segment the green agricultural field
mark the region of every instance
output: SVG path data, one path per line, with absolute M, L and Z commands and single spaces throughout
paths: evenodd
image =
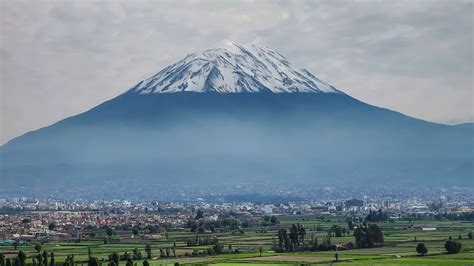
M 273 244 L 276 239 L 278 229 L 287 228 L 295 223 L 305 224 L 307 238 L 313 237 L 322 240 L 331 226 L 336 225 L 347 227 L 344 218 L 340 217 L 313 218 L 309 217 L 291 217 L 279 217 L 280 223 L 276 225 L 266 227 L 262 233 L 261 227 L 245 228 L 243 234 L 236 232 L 220 232 L 198 235 L 211 237 L 217 236 L 219 243 L 223 245 L 223 253 L 216 255 L 192 255 L 193 251 L 202 253 L 213 246 L 212 245 L 188 247 L 185 240 L 196 237 L 196 233 L 188 231 L 182 232 L 170 232 L 167 237 L 159 240 L 145 240 L 138 237 L 134 239 L 127 238 L 120 234 L 104 244 L 105 235 L 98 234 L 97 236 L 84 239 L 79 243 L 67 242 L 51 242 L 42 244 L 42 250 L 49 252 L 54 252 L 57 265 L 65 261 L 67 255 L 74 254 L 77 265 L 87 265 L 88 251 L 104 265 L 108 265 L 108 256 L 115 251 L 120 255 L 127 251 L 130 255 L 133 249 L 137 249 L 145 257 L 145 245 L 150 244 L 152 251 L 152 259 L 146 261 L 151 265 L 201 265 L 289 265 L 401 265 L 474 265 L 474 240 L 467 238 L 468 231 L 474 232 L 474 223 L 446 221 L 419 221 L 411 223 L 404 221 L 389 223 L 378 223 L 383 230 L 385 242 L 382 247 L 363 249 L 338 250 L 339 262 L 335 261 L 335 251 L 327 251 L 280 253 L 272 251 Z M 0 252 L 8 258 L 12 258 L 16 256 L 19 250 L 25 251 L 28 257 L 26 263 L 32 266 L 32 257 L 37 254 L 34 248 L 35 242 L 25 246 L 19 246 L 17 251 L 11 246 L 0 246 Z M 443 244 L 450 236 L 462 244 L 462 252 L 455 254 L 447 254 Z M 331 237 L 331 243 L 336 244 L 355 243 L 354 236 L 350 234 L 342 237 Z M 410 229 L 409 224 L 428 224 L 437 229 L 434 231 L 423 231 L 419 229 Z M 175 249 L 176 257 L 160 258 L 160 249 Z M 416 247 L 422 241 L 426 246 L 429 252 L 424 256 L 419 256 L 416 252 Z M 133 260 L 134 265 L 142 266 L 143 260 Z M 259 247 L 263 247 L 263 254 L 259 252 Z M 121 261 L 119 265 L 126 265 L 125 261 Z M 460 234 L 462 239 L 457 239 Z

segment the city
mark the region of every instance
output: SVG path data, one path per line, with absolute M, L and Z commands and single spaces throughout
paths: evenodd
M 99 260 L 108 260 L 108 256 L 114 252 L 150 253 L 147 263 L 183 263 L 220 261 L 222 254 L 240 254 L 247 262 L 258 261 L 260 256 L 259 249 L 265 256 L 277 256 L 275 245 L 278 230 L 291 228 L 291 224 L 306 225 L 306 233 L 318 241 L 332 241 L 335 249 L 322 250 L 320 260 L 332 260 L 336 251 L 340 260 L 354 261 L 358 255 L 348 253 L 347 245 L 354 246 L 354 231 L 357 224 L 373 219 L 385 230 L 392 233 L 385 233 L 385 244 L 389 243 L 392 236 L 398 234 L 396 244 L 389 244 L 395 251 L 402 241 L 422 241 L 427 237 L 453 237 L 468 241 L 474 226 L 474 194 L 471 189 L 462 187 L 419 189 L 416 195 L 407 188 L 378 188 L 374 194 L 366 194 L 359 188 L 353 190 L 324 187 L 317 193 L 321 197 L 309 198 L 305 192 L 292 189 L 300 197 L 289 200 L 284 198 L 290 194 L 283 187 L 272 201 L 262 195 L 256 194 L 251 186 L 241 185 L 224 189 L 226 195 L 233 195 L 233 201 L 225 201 L 218 191 L 213 192 L 211 197 L 201 191 L 191 201 L 188 197 L 172 202 L 156 201 L 133 201 L 124 199 L 104 200 L 51 199 L 23 197 L 0 199 L 0 252 L 4 252 L 7 258 L 14 258 L 19 250 L 30 250 L 39 245 L 43 245 L 45 249 L 54 250 L 56 262 L 67 259 L 68 255 L 75 255 L 76 262 L 86 262 L 85 255 L 92 251 Z M 213 244 L 217 241 L 225 248 L 217 253 L 207 251 Z M 404 247 L 398 249 L 399 257 L 415 251 Z M 247 240 L 250 234 L 258 243 Z M 281 258 L 290 261 L 297 258 L 287 257 Z M 190 194 L 183 188 L 181 195 Z M 309 257 L 306 262 L 311 263 L 316 262 Z M 251 194 L 235 194 L 244 191 Z M 244 201 L 253 197 L 256 201 Z M 429 252 L 442 252 L 438 249 Z M 378 254 L 372 256 L 386 256 Z

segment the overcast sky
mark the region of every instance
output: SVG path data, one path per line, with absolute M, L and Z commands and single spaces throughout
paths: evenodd
M 456 123 L 474 121 L 473 90 L 473 1 L 366 1 L 362 2 L 344 1 L 109 1 L 102 2 L 82 1 L 34 1 L 0 0 L 1 6 L 0 62 L 1 66 L 0 144 L 23 133 L 51 124 L 61 119 L 84 111 L 122 93 L 136 83 L 192 52 L 217 47 L 225 40 L 243 44 L 253 41 L 262 43 L 286 56 L 293 64 L 307 69 L 315 75 L 354 97 L 371 104 L 389 108 L 422 119 L 444 123 Z

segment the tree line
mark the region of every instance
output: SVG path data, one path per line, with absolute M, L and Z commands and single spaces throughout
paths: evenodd
M 328 231 L 326 236 L 319 242 L 317 237 L 311 236 L 312 237 L 308 240 L 306 236 L 306 230 L 304 226 L 298 223 L 292 225 L 289 230 L 285 229 L 278 229 L 277 240 L 275 238 L 273 245 L 273 249 L 278 252 L 282 252 L 303 251 L 307 250 L 314 251 L 320 250 L 321 251 L 351 249 L 355 245 L 351 242 L 338 246 L 331 243 L 331 237 L 341 237 L 350 233 L 351 232 L 347 229 L 337 225 L 333 225 Z M 354 228 L 353 236 L 355 237 L 356 246 L 359 248 L 369 248 L 383 245 L 384 241 L 383 233 L 381 229 L 377 224 L 365 222 L 359 225 Z

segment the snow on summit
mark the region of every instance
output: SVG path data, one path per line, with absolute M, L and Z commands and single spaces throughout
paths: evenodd
M 265 91 L 279 93 L 307 92 L 312 93 L 342 93 L 326 82 L 320 80 L 304 69 L 300 69 L 291 64 L 285 57 L 265 46 L 255 44 L 243 45 L 233 44 L 228 41 L 225 47 L 208 50 L 202 52 L 190 54 L 178 62 L 167 67 L 151 77 L 142 81 L 132 88 L 129 92 L 141 94 L 186 92 L 212 92 L 225 93 L 258 92 Z

